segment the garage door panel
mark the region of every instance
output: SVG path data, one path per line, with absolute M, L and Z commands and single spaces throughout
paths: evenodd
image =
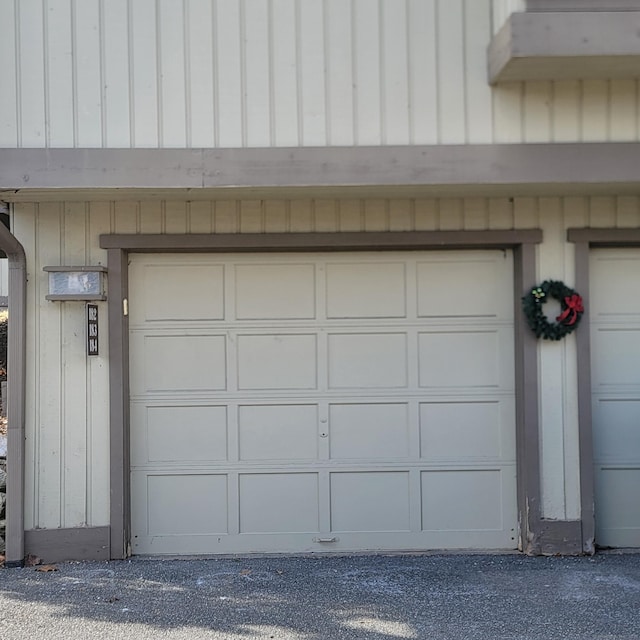
M 435 470 L 421 473 L 422 497 L 423 530 L 449 530 L 453 531 L 494 530 L 498 531 L 504 529 L 503 506 L 503 479 L 501 470 Z
M 146 406 L 141 404 L 132 406 L 132 421 L 141 426 L 132 432 L 132 465 L 139 465 L 149 463 L 193 463 L 209 461 L 222 461 L 228 459 L 227 408 L 223 406 L 202 405 L 198 406 L 174 406 L 168 405 Z
M 226 340 L 224 336 L 214 335 L 151 335 L 133 334 L 131 344 L 131 357 L 143 366 L 133 367 L 131 382 L 132 395 L 147 393 L 164 393 L 225 390 L 227 385 L 226 364 Z
M 495 330 L 480 330 L 456 331 L 438 330 L 420 333 L 418 337 L 419 359 L 419 383 L 421 387 L 434 389 L 443 388 L 510 389 L 513 384 L 512 370 L 513 364 L 513 335 L 510 329 L 497 329 Z
M 238 388 L 242 390 L 255 390 L 278 389 L 282 390 L 313 389 L 317 388 L 317 339 L 315 335 L 288 334 L 274 334 L 272 335 L 239 335 L 237 341 Z
M 495 460 L 503 457 L 515 459 L 515 446 L 511 437 L 513 420 L 513 413 L 510 409 L 508 401 L 493 400 L 489 401 L 439 402 L 420 403 L 420 447 L 421 457 L 430 461 L 459 460 L 475 461 L 480 460 Z
M 636 316 L 636 321 L 640 316 L 640 279 L 637 274 L 640 274 L 640 256 L 635 249 L 617 249 L 616 250 L 598 251 L 592 253 L 591 302 L 595 317 L 599 321 L 606 321 L 614 317 L 629 317 Z M 625 274 L 636 274 L 635 277 L 625 277 Z
M 327 318 L 403 318 L 407 315 L 406 282 L 406 268 L 404 263 L 388 263 L 371 262 L 362 264 L 327 264 L 327 283 L 326 288 Z
M 596 533 L 598 544 L 605 546 L 640 546 L 640 501 L 638 495 L 638 489 L 640 485 L 640 466 L 636 468 L 618 468 L 603 466 L 599 466 L 596 471 L 596 492 L 595 496 L 597 513 L 596 524 Z
M 409 456 L 410 450 L 409 407 L 407 403 L 336 404 L 329 405 L 329 439 L 331 459 L 382 459 L 405 458 Z
M 144 283 L 143 295 L 135 300 L 131 307 L 131 319 L 132 323 L 191 320 L 222 320 L 225 316 L 224 267 L 220 265 L 201 265 L 189 263 L 187 264 L 147 264 L 140 267 L 143 271 L 142 278 Z
M 228 532 L 227 503 L 227 479 L 225 475 L 202 474 L 149 475 L 140 482 L 146 490 L 145 500 L 147 507 L 147 524 L 145 528 L 149 536 L 218 534 Z
M 316 295 L 315 266 L 311 264 L 258 264 L 254 265 L 238 265 L 235 269 L 236 303 L 236 318 L 242 320 L 273 320 L 312 319 L 316 317 Z
M 328 365 L 330 389 L 353 388 L 406 388 L 408 379 L 407 362 L 407 335 L 403 333 L 346 333 L 328 335 Z
M 594 363 L 594 386 L 626 387 L 634 385 L 640 386 L 640 368 L 638 364 L 640 360 L 640 327 L 627 329 L 604 327 L 595 327 L 592 339 L 592 344 Z
M 512 290 L 512 261 L 510 252 L 496 251 L 480 253 L 469 259 L 469 253 L 454 252 L 450 253 L 435 252 L 431 258 L 420 260 L 417 266 L 417 282 L 418 316 L 425 318 L 451 317 L 474 318 L 482 317 L 509 320 L 513 319 L 513 304 L 509 295 L 505 296 L 503 292 Z M 473 286 L 469 286 L 469 273 L 473 273 Z
M 375 532 L 384 531 L 410 531 L 409 472 L 373 472 L 363 471 L 332 473 L 330 477 L 331 507 L 331 528 L 332 532 L 349 531 Z
M 318 405 L 243 405 L 238 408 L 238 429 L 239 459 L 244 461 L 261 460 L 315 460 L 318 456 Z
M 594 427 L 593 431 L 594 441 L 594 448 L 600 461 L 611 460 L 626 461 L 628 462 L 634 460 L 640 463 L 640 399 L 615 398 L 599 399 L 594 404 Z
M 257 473 L 239 475 L 240 533 L 286 533 L 307 532 L 311 533 L 319 531 L 319 484 L 318 475 L 314 473 Z

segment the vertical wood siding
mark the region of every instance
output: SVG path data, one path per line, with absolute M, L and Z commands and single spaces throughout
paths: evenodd
M 525 11 L 526 9 L 526 0 L 492 0 L 492 16 L 493 32 L 497 33 L 507 20 L 511 14 L 511 13 Z
M 3 36 L 0 45 L 0 147 L 237 147 L 426 144 L 517 142 L 635 140 L 639 139 L 639 83 L 635 80 L 517 83 L 493 89 L 487 84 L 486 51 L 494 26 L 523 4 L 519 0 L 77 0 L 24 0 L 0 3 Z
M 8 261 L 5 257 L 0 260 L 0 296 L 4 297 L 8 296 Z
M 539 279 L 552 278 L 573 282 L 573 246 L 565 242 L 566 227 L 638 227 L 640 223 L 640 197 L 610 197 L 532 198 L 510 198 L 297 200 L 90 202 L 16 204 L 15 233 L 24 245 L 28 258 L 28 318 L 26 528 L 109 524 L 109 452 L 107 302 L 100 303 L 100 356 L 88 358 L 85 351 L 84 302 L 46 302 L 47 280 L 43 266 L 65 264 L 106 264 L 105 252 L 98 247 L 99 233 L 232 233 L 445 230 L 475 230 L 543 228 L 545 242 L 539 247 Z M 578 427 L 574 335 L 558 343 L 540 342 L 542 490 L 546 518 L 579 518 Z

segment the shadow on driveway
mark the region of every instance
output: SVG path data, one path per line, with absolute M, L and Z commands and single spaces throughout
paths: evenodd
M 509 639 L 530 640 L 638 640 L 640 636 L 640 554 L 601 554 L 593 558 L 530 558 L 518 555 L 325 556 L 190 560 L 160 560 L 136 559 L 121 562 L 60 564 L 56 573 L 37 573 L 33 568 L 0 570 L 0 639 L 5 640 L 35 640 L 105 638 L 133 640 L 149 638 L 241 640 L 263 638 L 319 640 L 361 638 L 380 640 L 411 638 L 429 640 L 490 640 Z

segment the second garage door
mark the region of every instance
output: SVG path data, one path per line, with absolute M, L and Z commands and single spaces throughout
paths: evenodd
M 590 264 L 591 296 L 592 391 L 596 525 L 596 543 L 601 546 L 618 547 L 640 547 L 640 288 L 640 249 L 598 249 L 592 250 Z
M 131 459 L 133 553 L 175 554 L 516 547 L 516 492 L 513 351 L 513 266 L 510 251 L 447 251 L 390 253 L 253 255 L 132 255 L 130 273 Z

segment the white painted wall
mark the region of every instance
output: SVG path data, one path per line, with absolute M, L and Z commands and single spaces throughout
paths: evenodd
M 493 33 L 497 33 L 502 27 L 512 13 L 526 11 L 526 0 L 492 0 L 492 19 Z
M 4 258 L 0 260 L 0 296 L 8 296 L 8 259 Z
M 363 200 L 295 200 L 190 202 L 171 201 L 16 204 L 15 233 L 24 245 L 28 258 L 27 429 L 26 528 L 108 524 L 109 511 L 107 303 L 100 303 L 100 357 L 85 356 L 83 303 L 46 302 L 47 280 L 43 266 L 62 264 L 106 264 L 105 252 L 98 248 L 99 233 L 214 233 L 377 231 L 542 228 L 545 242 L 539 247 L 539 280 L 549 277 L 573 283 L 573 246 L 565 241 L 567 227 L 638 227 L 640 223 L 640 198 L 630 197 L 563 198 L 503 198 Z M 550 518 L 577 518 L 579 514 L 578 429 L 574 335 L 560 342 L 539 342 L 540 392 L 543 513 Z
M 516 142 L 639 140 L 640 84 L 635 80 L 516 83 L 493 89 L 488 86 L 486 52 L 495 24 L 522 6 L 522 0 L 288 0 L 24 0 L 0 3 L 3 36 L 0 40 L 0 147 L 232 147 L 429 144 Z

